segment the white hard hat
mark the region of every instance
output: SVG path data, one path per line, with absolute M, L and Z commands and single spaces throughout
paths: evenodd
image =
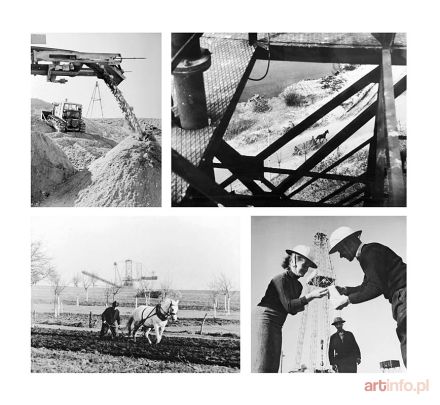
M 294 253 L 299 255 L 307 259 L 310 263 L 310 267 L 315 268 L 317 268 L 317 266 L 314 262 L 314 257 L 312 253 L 312 249 L 308 246 L 304 245 L 297 245 L 291 250 L 286 250 L 286 253 L 290 254 Z
M 349 227 L 343 226 L 338 228 L 331 234 L 329 244 L 330 244 L 330 248 L 329 253 L 331 254 L 336 252 L 338 244 L 347 238 L 351 236 L 355 236 L 358 237 L 361 235 L 362 231 L 355 231 Z

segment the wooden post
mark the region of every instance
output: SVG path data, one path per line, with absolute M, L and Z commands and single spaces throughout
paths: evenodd
M 90 310 L 89 315 L 89 328 L 92 328 L 92 313 Z
M 135 308 L 139 307 L 138 306 L 138 297 L 135 297 Z
M 203 333 L 203 329 L 206 318 L 208 314 L 209 313 L 205 313 L 204 318 L 203 318 L 200 330 L 200 335 L 204 334 Z
M 79 298 L 77 295 L 76 302 L 76 306 L 79 307 Z

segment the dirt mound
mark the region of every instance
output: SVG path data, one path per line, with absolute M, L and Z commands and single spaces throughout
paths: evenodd
M 112 149 L 104 156 L 96 160 L 90 165 L 88 170 L 82 171 L 73 176 L 56 190 L 42 205 L 47 206 L 119 206 L 123 207 L 144 206 L 160 206 L 161 196 L 160 146 L 152 142 L 139 141 L 128 137 Z
M 65 154 L 49 137 L 42 133 L 34 132 L 31 136 L 31 203 L 34 205 L 39 203 L 43 198 L 47 196 L 60 184 L 75 173 L 75 169 Z
M 86 133 L 70 132 L 67 133 L 53 132 L 48 135 L 65 153 L 74 167 L 78 170 L 86 169 L 94 160 L 104 155 L 118 143 L 116 142 L 98 135 Z

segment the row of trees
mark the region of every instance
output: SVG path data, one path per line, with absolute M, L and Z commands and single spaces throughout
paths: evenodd
M 233 284 L 231 280 L 223 273 L 221 273 L 212 280 L 209 284 L 209 288 L 211 292 L 212 306 L 213 304 L 214 319 L 216 316 L 220 297 L 223 296 L 224 302 L 224 310 L 226 314 L 230 315 L 230 300 L 234 293 L 233 288 Z
M 89 289 L 96 286 L 98 280 L 96 278 L 87 276 L 80 273 L 75 274 L 70 281 L 66 282 L 56 270 L 50 258 L 44 249 L 41 241 L 33 241 L 31 245 L 31 284 L 36 285 L 39 281 L 47 280 L 52 287 L 54 295 L 54 309 L 56 315 L 59 309 L 60 296 L 64 289 L 70 284 L 77 288 L 82 287 L 85 292 L 85 301 L 89 302 Z M 211 292 L 211 300 L 213 307 L 214 317 L 216 317 L 220 303 L 220 299 L 223 298 L 224 310 L 226 314 L 230 315 L 230 304 L 231 298 L 234 294 L 232 281 L 223 273 L 222 273 L 212 279 L 208 286 Z M 161 282 L 159 292 L 159 297 L 163 299 L 167 297 L 180 298 L 181 294 L 172 288 L 172 280 L 168 278 Z M 139 280 L 138 290 L 135 297 L 144 297 L 146 306 L 150 303 L 150 296 L 152 285 L 151 281 L 147 280 Z M 106 285 L 104 289 L 104 296 L 106 300 L 106 306 L 111 301 L 115 300 L 122 286 L 110 285 Z M 77 305 L 79 305 L 79 296 L 77 295 Z

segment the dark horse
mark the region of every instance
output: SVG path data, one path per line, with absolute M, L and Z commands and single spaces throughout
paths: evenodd
M 326 140 L 326 135 L 330 133 L 329 132 L 327 129 L 325 132 L 317 136 L 316 141 L 322 141 Z

